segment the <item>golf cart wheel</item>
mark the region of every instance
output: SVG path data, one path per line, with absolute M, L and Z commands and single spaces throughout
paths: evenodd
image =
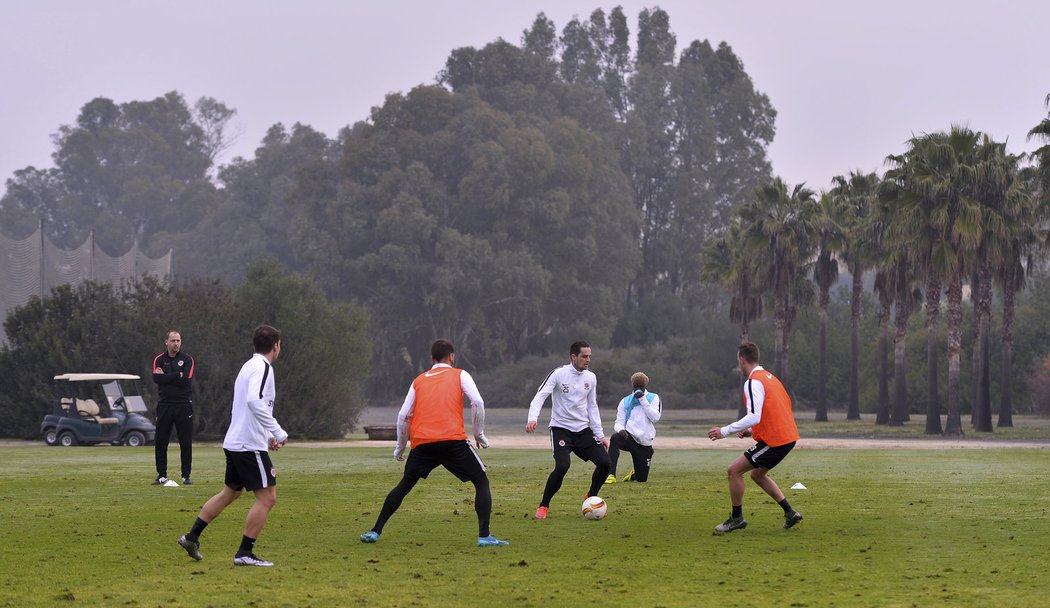
M 126 446 L 133 447 L 140 447 L 146 444 L 146 440 L 145 435 L 138 431 L 131 431 L 126 436 L 124 442 Z
M 51 446 L 56 446 L 58 443 L 58 436 L 55 428 L 49 428 L 44 431 L 43 437 L 46 445 Z
M 66 431 L 61 433 L 58 437 L 58 442 L 61 446 L 66 447 L 70 447 L 78 444 L 77 440 L 74 434 L 70 431 Z

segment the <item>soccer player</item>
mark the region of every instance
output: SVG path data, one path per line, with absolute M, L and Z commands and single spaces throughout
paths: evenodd
M 659 395 L 647 391 L 649 377 L 641 371 L 631 375 L 632 393 L 623 398 L 618 405 L 613 434 L 610 441 L 609 450 L 611 465 L 606 484 L 616 483 L 616 470 L 620 449 L 631 453 L 634 466 L 630 473 L 624 476 L 623 481 L 647 482 L 654 450 L 652 446 L 656 434 L 655 423 L 660 420 L 662 413 L 662 405 Z
M 541 501 L 535 513 L 535 519 L 546 519 L 553 496 L 557 493 L 570 466 L 570 452 L 584 460 L 593 462 L 595 467 L 587 497 L 597 495 L 610 470 L 609 441 L 605 438 L 596 399 L 596 375 L 588 369 L 591 361 L 592 349 L 588 343 L 579 340 L 570 346 L 570 363 L 553 370 L 541 385 L 530 405 L 525 431 L 532 434 L 537 428 L 539 414 L 548 396 L 551 400 L 551 414 L 549 428 L 555 467 L 548 477 Z
M 275 380 L 271 365 L 281 352 L 280 331 L 268 325 L 259 325 L 253 332 L 254 355 L 242 367 L 235 382 L 231 422 L 223 443 L 226 462 L 225 483 L 221 491 L 206 502 L 189 532 L 178 539 L 179 543 L 195 561 L 203 559 L 199 549 L 199 537 L 207 525 L 217 517 L 247 489 L 254 492 L 255 500 L 248 512 L 241 544 L 233 560 L 233 565 L 273 567 L 272 562 L 261 559 L 253 553 L 254 545 L 276 501 L 276 473 L 267 450 L 277 451 L 288 442 L 288 435 L 280 426 L 272 414 L 275 397 Z
M 393 456 L 396 461 L 403 461 L 406 444 L 412 442 L 401 481 L 388 493 L 373 529 L 359 536 L 364 543 L 376 543 L 387 522 L 420 479 L 426 479 L 433 469 L 441 465 L 463 482 L 471 481 L 475 488 L 475 509 L 478 521 L 478 546 L 504 546 L 510 544 L 492 535 L 489 529 L 492 499 L 485 466 L 464 431 L 463 400 L 464 393 L 471 403 L 473 434 L 478 446 L 485 449 L 490 445 L 484 434 L 484 402 L 471 375 L 465 371 L 454 367 L 454 346 L 449 340 L 439 339 L 432 344 L 432 368 L 415 379 L 410 387 L 398 416 L 396 445 Z
M 740 438 L 752 436 L 757 442 L 729 465 L 727 470 L 732 510 L 730 518 L 715 527 L 714 534 L 722 534 L 747 527 L 747 523 L 742 514 L 742 505 L 745 486 L 743 474 L 750 471 L 751 479 L 782 507 L 785 517 L 784 529 L 789 529 L 803 520 L 802 514 L 793 509 L 776 483 L 768 474 L 792 449 L 800 436 L 793 416 L 791 400 L 781 382 L 759 364 L 759 348 L 753 343 L 747 342 L 738 346 L 738 363 L 741 371 L 747 379 L 743 385 L 747 411 L 743 418 L 725 427 L 712 427 L 707 434 L 713 442 L 737 433 Z

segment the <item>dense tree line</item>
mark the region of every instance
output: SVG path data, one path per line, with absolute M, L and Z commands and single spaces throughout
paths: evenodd
M 233 382 L 241 365 L 252 354 L 251 331 L 263 318 L 282 330 L 283 350 L 276 367 L 279 380 L 280 419 L 295 436 L 315 438 L 342 438 L 356 420 L 368 371 L 367 313 L 355 305 L 329 303 L 320 290 L 307 278 L 282 273 L 272 264 L 249 267 L 246 280 L 233 290 L 214 279 L 197 279 L 178 285 L 150 280 L 119 286 L 89 282 L 55 289 L 45 298 L 36 298 L 10 315 L 4 325 L 10 344 L 0 352 L 0 413 L 6 421 L 4 436 L 37 437 L 41 418 L 52 395 L 52 377 L 63 372 L 114 372 L 139 374 L 138 388 L 152 409 L 157 394 L 151 379 L 151 361 L 163 348 L 167 330 L 174 328 L 182 332 L 186 350 L 195 357 L 195 434 L 211 438 L 222 437 L 229 422 Z
M 958 129 L 916 137 L 905 152 L 889 156 L 886 174 L 855 172 L 838 177 L 824 191 L 774 177 L 765 151 L 775 134 L 775 110 L 728 44 L 695 40 L 680 48 L 664 10 L 643 10 L 632 30 L 622 9 L 572 19 L 560 29 L 540 13 L 517 45 L 504 41 L 452 50 L 434 84 L 387 96 L 368 117 L 330 138 L 306 125 L 273 125 L 250 158 L 215 166 L 216 155 L 228 146 L 231 109 L 207 97 L 190 106 L 179 94 L 121 104 L 102 98 L 86 103 L 75 123 L 58 130 L 53 169 L 16 171 L 0 204 L 0 223 L 10 236 L 27 235 L 41 218 L 55 240 L 73 246 L 90 230 L 116 251 L 136 237 L 148 251 L 173 249 L 179 277 L 219 277 L 225 286 L 241 285 L 252 260 L 272 257 L 284 271 L 306 277 L 330 299 L 368 313 L 368 339 L 347 346 L 371 357 L 367 391 L 373 401 L 396 402 L 409 378 L 427 365 L 429 341 L 444 336 L 457 342 L 460 363 L 484 377 L 517 378 L 519 368 L 558 358 L 573 339 L 587 338 L 621 364 L 666 369 L 670 391 L 688 402 L 733 389 L 732 352 L 738 338 L 763 340 L 771 362 L 822 421 L 831 407 L 844 407 L 850 420 L 874 410 L 880 422 L 900 424 L 913 412 L 927 411 L 929 433 L 946 384 L 950 431 L 971 397 L 1002 386 L 1002 403 L 1010 404 L 1014 325 L 1030 303 L 1019 291 L 1044 238 L 1047 147 L 1032 168 L 980 134 Z M 925 309 L 927 399 L 909 387 L 915 314 Z M 533 388 L 516 380 L 495 404 L 519 405 Z M 999 379 L 990 377 L 993 329 L 1001 332 Z M 994 277 L 999 277 L 1001 328 L 991 314 Z M 1032 343 L 1021 358 L 1026 370 L 1046 349 Z M 976 349 L 963 343 L 961 328 L 971 315 Z M 972 403 L 986 431 L 988 398 Z M 947 381 L 936 356 L 947 353 Z M 963 300 L 963 284 L 973 289 L 974 301 Z M 963 376 L 981 381 L 964 392 Z M 1050 134 L 1044 120 L 1032 136 Z M 964 375 L 964 353 L 975 372 Z

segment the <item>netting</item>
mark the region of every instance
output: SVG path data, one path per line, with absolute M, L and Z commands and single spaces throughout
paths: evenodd
M 52 288 L 66 284 L 74 286 L 86 280 L 113 283 L 148 275 L 164 279 L 170 277 L 172 251 L 156 259 L 147 257 L 135 243 L 128 252 L 118 257 L 110 256 L 99 248 L 91 234 L 77 249 L 62 250 L 46 239 L 39 227 L 34 234 L 22 240 L 16 240 L 0 235 L 0 312 L 2 321 L 13 308 L 26 304 L 32 296 L 45 297 Z M 0 343 L 6 343 L 6 336 L 0 324 Z

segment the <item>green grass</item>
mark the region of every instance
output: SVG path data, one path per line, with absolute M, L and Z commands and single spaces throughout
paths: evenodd
M 192 562 L 174 542 L 221 483 L 221 450 L 214 446 L 197 446 L 194 487 L 152 487 L 152 449 L 0 447 L 0 606 L 566 606 L 593 604 L 604 606 L 1032 606 L 1045 604 L 1044 574 L 1048 567 L 1050 450 L 1009 448 L 973 450 L 796 450 L 773 474 L 784 489 L 801 480 L 809 490 L 785 491 L 806 519 L 793 530 L 783 531 L 781 510 L 749 481 L 744 505 L 749 528 L 719 538 L 710 531 L 729 514 L 724 470 L 735 450 L 658 450 L 650 483 L 606 486 L 609 516 L 599 522 L 584 521 L 579 512 L 591 468 L 576 459 L 546 521 L 531 519 L 552 460 L 546 450 L 485 450 L 494 496 L 492 532 L 511 541 L 509 548 L 477 548 L 472 488 L 438 469 L 408 497 L 376 545 L 362 545 L 356 537 L 371 527 L 383 498 L 401 475 L 387 448 L 307 448 L 291 446 L 274 455 L 279 481 L 279 500 L 256 551 L 277 564 L 274 568 L 235 568 L 231 564 L 251 497 L 243 497 L 209 527 L 202 538 L 203 562 Z

